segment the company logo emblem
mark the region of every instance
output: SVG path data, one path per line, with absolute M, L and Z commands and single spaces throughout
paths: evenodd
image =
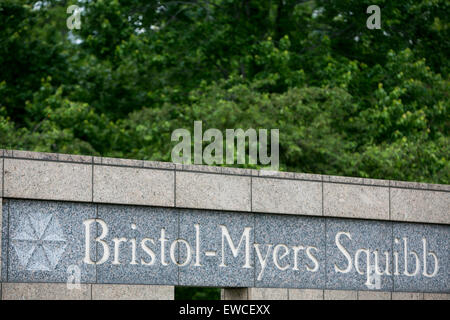
M 54 270 L 66 248 L 67 243 L 57 217 L 52 214 L 40 213 L 24 214 L 21 220 L 11 239 L 12 245 L 16 253 L 20 263 L 26 270 L 33 271 L 50 271 Z

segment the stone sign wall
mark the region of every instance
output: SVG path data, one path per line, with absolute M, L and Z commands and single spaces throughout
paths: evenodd
M 276 298 L 284 299 L 381 298 L 448 298 L 450 293 L 449 272 L 450 222 L 450 186 L 382 180 L 214 167 L 177 165 L 170 163 L 0 150 L 2 221 L 1 264 L 2 298 L 70 298 L 91 299 L 114 298 L 152 298 L 173 299 L 173 286 L 209 286 L 225 288 L 223 298 L 255 299 Z

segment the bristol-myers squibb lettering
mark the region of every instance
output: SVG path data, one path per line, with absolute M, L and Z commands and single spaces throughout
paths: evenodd
M 111 264 L 118 266 L 126 264 L 146 266 L 150 268 L 155 265 L 164 266 L 174 264 L 180 267 L 191 266 L 199 268 L 204 267 L 203 257 L 216 257 L 218 267 L 227 268 L 230 262 L 240 261 L 240 267 L 246 269 L 257 268 L 256 280 L 262 280 L 268 266 L 280 272 L 291 270 L 297 272 L 315 273 L 324 267 L 327 252 L 338 252 L 338 258 L 333 264 L 333 270 L 336 275 L 356 272 L 367 279 L 365 285 L 369 287 L 374 284 L 376 277 L 385 276 L 397 276 L 433 278 L 439 273 L 439 258 L 437 254 L 429 249 L 428 241 L 425 237 L 421 238 L 420 250 L 414 251 L 410 245 L 411 241 L 408 237 L 394 238 L 394 244 L 391 250 L 382 250 L 378 248 L 365 246 L 359 247 L 352 236 L 352 232 L 340 231 L 334 235 L 332 248 L 326 248 L 322 245 L 274 243 L 256 243 L 252 234 L 254 230 L 250 227 L 242 227 L 242 232 L 236 237 L 232 237 L 227 226 L 218 224 L 216 230 L 220 236 L 215 248 L 203 248 L 202 224 L 192 224 L 192 232 L 195 240 L 190 242 L 186 239 L 178 238 L 167 233 L 166 228 L 161 228 L 157 234 L 149 234 L 140 238 L 110 237 L 111 231 L 107 223 L 101 219 L 88 219 L 83 221 L 85 233 L 85 249 L 83 263 L 91 265 Z M 97 244 L 102 248 L 101 253 L 96 259 L 92 258 L 92 244 Z M 91 234 L 96 226 L 99 231 L 99 237 L 92 237 Z M 139 225 L 132 223 L 128 227 L 133 230 L 139 230 Z
M 430 278 L 435 276 L 439 269 L 438 257 L 434 252 L 428 251 L 426 238 L 422 238 L 422 255 L 408 248 L 408 238 L 404 236 L 401 240 L 395 237 L 394 242 L 397 246 L 400 245 L 402 251 L 403 261 L 403 267 L 400 271 L 399 264 L 399 251 L 394 248 L 392 253 L 393 259 L 393 270 L 390 269 L 392 265 L 390 262 L 391 253 L 387 251 L 380 252 L 378 249 L 362 248 L 357 249 L 353 257 L 348 251 L 341 242 L 341 237 L 347 238 L 352 241 L 352 235 L 348 232 L 338 232 L 335 237 L 335 244 L 347 261 L 346 265 L 342 266 L 334 265 L 334 271 L 337 273 L 350 273 L 354 267 L 359 274 L 365 274 L 367 277 L 366 285 L 371 285 L 371 279 L 370 275 L 373 273 L 380 276 L 385 275 L 392 275 L 397 276 L 402 275 L 412 277 L 421 274 L 426 277 Z M 365 259 L 366 270 L 361 270 L 360 264 L 361 256 Z M 380 259 L 380 255 L 384 255 L 385 264 L 381 266 Z M 433 265 L 432 272 L 428 272 L 429 259 Z M 409 271 L 411 266 L 413 272 Z

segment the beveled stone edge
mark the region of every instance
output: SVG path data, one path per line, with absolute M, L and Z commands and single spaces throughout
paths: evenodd
M 1 184 L 0 191 L 0 200 L 3 196 L 4 182 L 4 159 L 3 154 L 4 156 L 4 150 L 2 149 L 0 149 L 0 166 L 1 170 L 0 171 L 0 186 Z
M 324 183 L 355 185 L 378 187 L 383 187 L 391 189 L 420 190 L 436 192 L 450 192 L 450 185 L 421 183 L 351 177 L 302 173 L 270 171 L 265 169 L 259 170 L 228 167 L 221 167 L 191 164 L 185 165 L 167 162 L 126 159 L 104 157 L 71 155 L 64 154 L 33 152 L 18 150 L 8 150 L 0 149 L 0 161 L 5 161 L 5 159 L 12 159 L 49 162 L 62 163 L 74 163 L 94 166 L 105 166 L 143 169 L 166 170 L 177 172 L 187 172 L 208 174 L 231 175 L 249 177 L 253 180 L 253 177 L 268 179 L 275 179 L 299 181 L 306 181 L 321 182 L 323 187 Z M 361 219 L 428 223 L 437 224 L 450 224 L 450 216 L 448 220 L 431 221 L 425 216 L 418 218 L 402 220 L 393 219 L 389 216 L 388 220 L 374 217 L 368 217 L 362 214 L 361 216 L 352 216 L 351 218 Z M 0 191 L 0 197 L 4 197 L 4 182 L 3 187 Z M 243 211 L 248 212 L 247 208 L 242 208 L 242 210 L 234 209 L 230 211 Z M 249 212 L 259 212 L 251 208 Z M 48 199 L 40 198 L 36 200 L 52 200 Z M 290 214 L 288 213 L 278 212 L 277 214 Z M 225 210 L 220 208 L 212 208 L 210 209 Z M 2 171 L 0 178 L 4 179 Z M 175 200 L 176 198 L 176 186 L 174 186 L 175 190 Z M 91 187 L 95 190 L 95 184 Z M 94 202 L 93 199 L 87 202 Z
M 321 297 L 317 300 L 326 300 L 325 293 L 330 294 L 336 299 L 344 298 L 349 293 L 353 296 L 357 298 L 352 300 L 393 300 L 393 298 L 403 300 L 407 299 L 408 295 L 415 295 L 419 297 L 419 300 L 431 300 L 435 299 L 446 300 L 450 300 L 450 294 L 446 293 L 418 292 L 403 292 L 381 291 L 371 291 L 349 290 L 341 290 L 319 289 L 298 289 L 288 288 L 287 293 L 287 300 L 297 300 L 290 297 L 291 290 L 305 290 L 307 295 L 308 295 L 307 291 L 311 290 L 321 294 Z M 226 291 L 231 288 L 222 288 L 221 293 L 221 300 L 229 300 L 227 299 Z M 244 291 L 247 291 L 244 295 L 248 298 L 243 300 L 249 300 L 250 296 L 248 292 L 250 288 L 238 288 Z M 259 288 L 259 290 L 269 290 L 278 289 L 280 288 Z M 305 300 L 315 300 L 306 297 Z M 388 296 L 385 298 L 381 297 L 383 296 Z M 230 289 L 235 291 L 235 288 Z
M 402 295 L 411 294 L 418 295 L 420 300 L 436 299 L 450 300 L 450 294 L 433 293 L 423 292 L 402 292 L 402 294 L 398 294 L 390 291 L 369 291 L 375 293 L 385 293 L 389 294 L 389 300 L 392 300 L 393 293 L 397 295 L 396 299 L 397 298 L 401 298 Z M 336 296 L 339 296 L 341 292 L 344 294 L 348 292 L 356 292 L 357 300 L 361 300 L 360 291 L 354 290 L 336 290 L 318 289 L 314 289 L 317 291 L 322 291 L 322 301 L 325 297 L 325 291 L 335 291 Z M 98 285 L 93 283 L 83 284 L 83 285 L 89 288 L 89 299 L 85 300 L 94 300 L 95 298 L 92 291 L 94 286 Z M 0 300 L 3 300 L 3 291 L 4 287 L 3 284 L 9 283 L 18 284 L 22 283 L 6 282 L 0 282 Z M 122 286 L 128 286 L 130 285 L 116 284 L 109 284 L 108 286 L 120 288 Z M 36 287 L 43 284 L 48 286 L 49 283 L 32 283 L 30 284 Z M 224 300 L 224 291 L 230 288 L 222 288 L 221 300 Z M 55 285 L 62 286 L 67 285 L 64 283 L 55 283 Z M 246 291 L 253 288 L 238 288 Z M 291 300 L 289 296 L 289 290 L 288 288 L 287 295 L 288 300 Z M 151 287 L 155 285 L 140 285 L 138 286 L 146 286 Z M 248 292 L 246 293 L 247 299 L 242 300 L 249 300 Z M 175 286 L 166 286 L 171 287 L 175 290 Z M 263 288 L 269 290 L 274 288 Z M 23 283 L 28 285 L 31 283 Z M 161 286 L 156 285 L 157 287 Z
M 450 192 L 450 185 L 415 182 L 401 181 L 385 179 L 376 179 L 357 177 L 338 176 L 306 173 L 278 171 L 273 171 L 262 169 L 258 170 L 254 169 L 237 168 L 224 166 L 214 166 L 190 164 L 186 165 L 167 162 L 119 158 L 77 155 L 54 153 L 39 152 L 19 150 L 0 149 L 0 158 L 12 158 L 80 163 L 93 163 L 99 165 L 106 165 L 144 168 L 167 169 L 181 171 L 204 172 L 219 174 L 254 176 L 273 178 L 298 180 L 319 181 L 337 183 L 378 186 L 389 186 L 395 188 L 417 189 L 439 191 L 446 191 Z
M 450 185 L 440 184 L 421 183 L 419 182 L 410 182 L 402 181 L 390 180 L 390 188 L 394 188 L 415 189 L 420 190 L 439 191 L 450 192 Z
M 175 300 L 175 285 L 153 285 L 131 284 L 91 284 L 91 299 L 94 300 L 159 300 Z M 140 295 L 134 297 L 129 293 L 133 294 L 129 291 L 140 291 Z M 105 291 L 103 294 L 98 292 L 98 291 L 103 289 Z M 146 296 L 145 299 L 142 295 L 142 292 Z M 157 295 L 159 294 L 166 294 L 165 296 Z M 147 289 L 151 289 L 150 292 L 146 291 Z M 119 296 L 114 293 L 119 292 Z
M 94 294 L 94 287 L 103 286 L 108 286 L 110 290 L 114 290 L 129 287 L 135 287 L 163 289 L 161 288 L 165 287 L 168 289 L 174 289 L 171 295 L 171 299 L 164 298 L 158 300 L 174 300 L 175 296 L 175 286 L 171 285 L 143 285 L 121 284 L 107 284 L 86 283 L 80 284 L 86 289 L 81 292 L 77 292 L 79 289 L 71 289 L 76 291 L 75 293 L 80 293 L 87 292 L 87 299 L 78 299 L 81 300 L 97 300 Z M 37 290 L 40 286 L 46 289 L 53 286 L 57 287 L 57 289 L 61 289 L 68 285 L 65 283 L 43 282 L 0 282 L 0 300 L 4 300 L 4 290 L 6 290 L 4 284 L 33 286 Z M 130 300 L 129 296 L 117 299 L 120 300 Z M 67 299 L 68 295 L 61 296 L 61 299 Z M 40 299 L 48 297 L 44 294 Z M 162 298 L 160 297 L 151 297 L 153 301 L 155 298 Z M 37 296 L 33 300 L 40 298 Z M 81 294 L 80 297 L 84 297 Z
M 392 188 L 418 189 L 422 190 L 443 191 L 450 192 L 450 185 L 415 182 L 401 181 L 385 179 L 376 179 L 357 177 L 338 176 L 306 173 L 278 171 L 273 171 L 262 169 L 258 170 L 254 169 L 237 168 L 224 166 L 214 166 L 190 164 L 186 165 L 167 162 L 118 158 L 52 153 L 38 152 L 19 150 L 0 149 L 0 158 L 10 158 L 51 161 L 92 164 L 129 167 L 163 169 L 182 171 L 199 172 L 232 175 L 257 176 L 278 179 L 303 180 L 312 181 L 320 181 L 332 183 L 337 183 L 363 185 L 378 186 L 388 186 Z

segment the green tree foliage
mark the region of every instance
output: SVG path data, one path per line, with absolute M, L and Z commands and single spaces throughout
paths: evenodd
M 175 290 L 175 300 L 220 300 L 220 289 L 208 287 L 203 288 L 199 287 L 177 287 Z
M 280 161 L 282 170 L 440 183 L 449 183 L 449 55 L 450 49 L 449 21 L 450 5 L 446 0 L 418 0 L 380 1 L 358 0 L 315 1 L 205 0 L 173 1 L 123 0 L 73 1 L 56 0 L 38 1 L 3 0 L 0 5 L 0 147 L 9 148 L 170 161 L 172 130 L 179 128 L 193 129 L 194 120 L 202 120 L 204 128 L 280 129 Z M 382 30 L 366 29 L 366 7 L 375 3 L 381 7 Z M 71 3 L 82 7 L 81 30 L 68 30 L 66 9 Z

